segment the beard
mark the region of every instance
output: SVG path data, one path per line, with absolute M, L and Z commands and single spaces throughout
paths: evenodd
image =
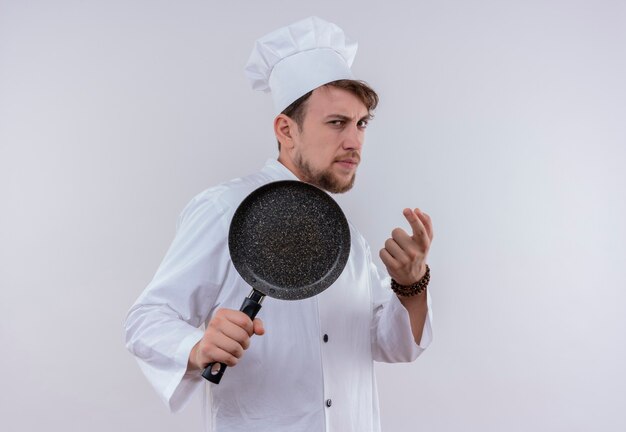
M 344 193 L 348 191 L 353 187 L 356 174 L 352 175 L 349 180 L 343 182 L 333 174 L 330 168 L 317 171 L 312 168 L 308 162 L 304 160 L 300 154 L 297 154 L 293 161 L 304 177 L 303 180 L 331 193 Z

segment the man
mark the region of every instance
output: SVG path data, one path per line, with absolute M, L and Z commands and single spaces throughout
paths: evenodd
M 277 114 L 273 125 L 279 145 L 279 160 L 269 160 L 260 172 L 213 187 L 194 198 L 181 215 L 176 237 L 154 278 L 131 309 L 126 320 L 127 346 L 152 384 L 172 410 L 180 409 L 196 389 L 206 386 L 206 422 L 210 431 L 380 431 L 373 360 L 389 362 L 413 361 L 430 342 L 431 334 L 426 289 L 430 275 L 426 260 L 432 237 L 432 225 L 429 216 L 419 210 L 403 210 L 412 232 L 396 228 L 379 253 L 393 281 L 381 281 L 372 260 L 367 243 L 351 224 L 351 253 L 345 269 L 334 284 L 316 297 L 292 302 L 266 298 L 260 317 L 253 321 L 237 309 L 250 288 L 238 275 L 230 260 L 227 242 L 229 223 L 239 203 L 251 192 L 267 182 L 290 179 L 308 182 L 335 194 L 351 189 L 361 157 L 365 131 L 378 100 L 376 93 L 363 82 L 353 80 L 350 68 L 357 46 L 347 42 L 341 28 L 313 16 L 259 38 L 246 69 L 254 88 L 271 92 Z M 201 377 L 202 369 L 214 361 L 232 366 L 219 385 L 207 384 Z

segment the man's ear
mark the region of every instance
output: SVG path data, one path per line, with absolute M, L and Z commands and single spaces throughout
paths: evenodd
M 293 147 L 293 132 L 297 126 L 295 122 L 290 118 L 284 114 L 280 114 L 275 118 L 274 123 L 274 127 L 275 135 L 277 139 L 280 143 L 282 149 L 283 145 L 287 150 Z

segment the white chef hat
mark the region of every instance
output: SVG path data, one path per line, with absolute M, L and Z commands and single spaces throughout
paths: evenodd
M 313 16 L 272 32 L 257 40 L 244 70 L 250 80 L 253 89 L 272 93 L 276 115 L 280 113 L 298 98 L 320 86 L 336 80 L 354 78 L 350 69 L 357 51 L 357 43 L 349 41 L 341 28 L 334 24 Z

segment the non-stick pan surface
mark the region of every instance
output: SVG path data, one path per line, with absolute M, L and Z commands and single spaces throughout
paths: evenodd
M 255 289 L 268 296 L 288 300 L 304 299 L 317 294 L 331 285 L 339 277 L 345 266 L 350 252 L 350 236 L 348 223 L 340 207 L 327 193 L 309 184 L 297 181 L 278 181 L 262 186 L 246 197 L 235 212 L 229 231 L 229 246 L 232 262 L 243 279 Z
M 245 198 L 235 212 L 229 229 L 229 247 L 232 262 L 239 274 L 253 289 L 239 309 L 253 320 L 261 307 L 264 296 L 287 300 L 296 300 L 311 297 L 325 290 L 339 277 L 347 262 L 350 249 L 350 236 L 348 223 L 339 206 L 327 193 L 314 186 L 299 181 L 278 181 L 261 186 Z M 201 376 L 218 385 L 227 367 L 222 363 L 213 362 L 207 365 Z

